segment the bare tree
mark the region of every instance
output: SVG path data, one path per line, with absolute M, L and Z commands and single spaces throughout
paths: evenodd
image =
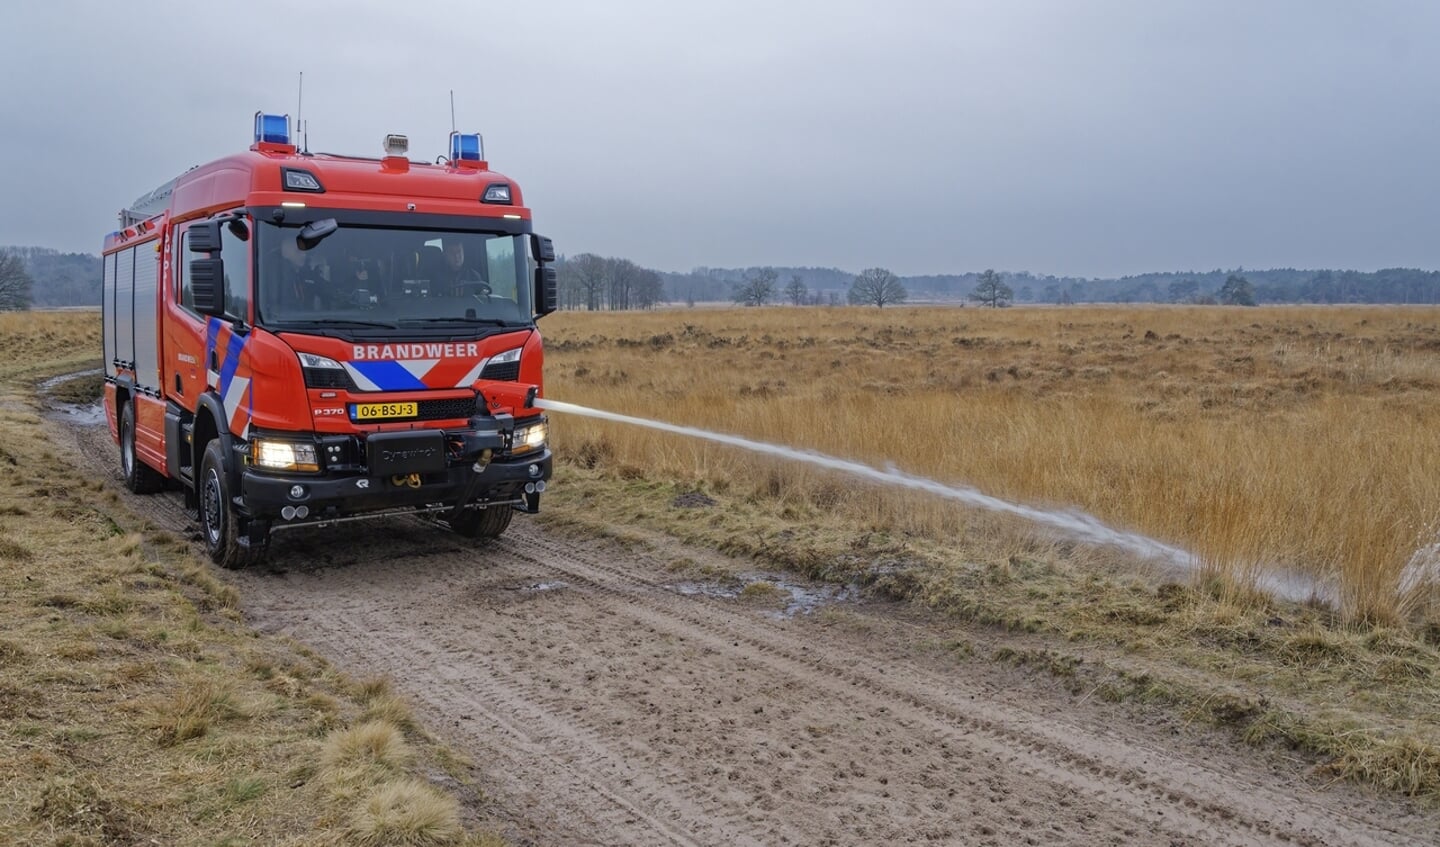
M 880 308 L 887 304 L 904 303 L 908 295 L 898 276 L 883 268 L 872 268 L 863 271 L 853 282 L 848 295 L 849 302 L 853 305 L 875 305 Z
M 33 282 L 20 256 L 9 251 L 0 251 L 0 311 L 29 309 L 32 301 Z
M 774 298 L 776 293 L 775 283 L 778 276 L 777 272 L 772 268 L 763 268 L 753 275 L 748 275 L 745 279 L 737 288 L 735 294 L 735 302 L 748 306 L 764 306 Z
M 992 269 L 987 269 L 980 276 L 976 287 L 969 297 L 993 308 L 1008 307 L 1013 299 L 1013 292 L 1009 286 L 1005 285 L 1002 276 Z
M 612 310 L 627 310 L 632 308 L 632 296 L 641 276 L 643 269 L 631 260 L 620 258 L 608 258 L 604 260 L 607 273 L 609 297 L 608 308 Z
M 785 296 L 790 300 L 793 305 L 799 306 L 805 303 L 808 295 L 808 289 L 800 275 L 793 274 L 789 283 L 786 287 L 784 291 Z
M 573 280 L 580 302 L 576 303 L 577 308 L 583 303 L 585 309 L 592 311 L 602 308 L 607 282 L 607 264 L 605 259 L 595 254 L 585 253 L 574 257 L 566 262 L 566 268 L 573 268 Z
M 634 286 L 632 303 L 635 308 L 644 309 L 651 309 L 664 298 L 664 285 L 663 280 L 659 273 L 650 269 L 642 268 Z

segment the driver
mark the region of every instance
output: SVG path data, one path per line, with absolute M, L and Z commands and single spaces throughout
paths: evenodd
M 466 262 L 464 243 L 459 239 L 445 239 L 444 246 L 445 262 L 440 274 L 440 284 L 441 292 L 450 296 L 480 296 L 489 294 L 490 290 L 483 273 Z
M 279 283 L 280 302 L 286 307 L 309 310 L 323 307 L 328 297 L 328 283 L 321 268 L 311 264 L 306 252 L 301 249 L 295 238 L 287 236 L 281 238 L 280 252 L 283 260 L 280 264 Z

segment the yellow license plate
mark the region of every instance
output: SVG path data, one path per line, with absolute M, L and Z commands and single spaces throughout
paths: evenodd
M 352 404 L 352 419 L 357 421 L 411 418 L 418 416 L 418 402 L 397 402 L 395 403 L 378 403 Z

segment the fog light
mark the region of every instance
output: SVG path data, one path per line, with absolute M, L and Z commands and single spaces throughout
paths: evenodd
M 293 506 L 288 505 L 282 508 L 281 513 L 282 518 L 286 520 L 291 520 L 295 518 L 297 509 Z
M 291 499 L 299 499 L 304 497 L 306 493 L 305 486 L 296 484 L 292 486 L 289 492 Z
M 546 482 L 542 480 L 535 483 L 535 493 L 542 493 L 546 490 L 547 486 Z
M 524 491 L 528 494 L 534 494 L 536 489 L 535 483 L 526 483 L 524 487 Z
M 531 477 L 538 477 L 541 473 L 541 467 L 537 464 L 532 464 L 528 466 L 528 472 Z
M 307 517 L 309 513 L 308 506 L 302 505 L 295 508 L 295 516 L 298 518 L 303 519 Z

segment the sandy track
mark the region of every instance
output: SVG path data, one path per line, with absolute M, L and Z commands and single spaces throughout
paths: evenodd
M 258 627 L 296 636 L 354 674 L 388 674 L 430 727 L 475 759 L 512 840 L 542 844 L 1297 844 L 1394 845 L 1435 843 L 1434 820 L 1347 785 L 1320 787 L 1300 763 L 1254 754 L 1206 734 L 1136 717 L 1132 710 L 1080 699 L 991 661 L 941 661 L 912 647 L 952 633 L 883 604 L 852 604 L 844 626 L 811 617 L 780 618 L 736 601 L 680 594 L 665 574 L 665 558 L 588 539 L 556 538 L 521 517 L 502 541 L 482 548 L 416 519 L 345 525 L 308 535 L 277 535 L 272 566 L 237 575 L 246 615 Z M 103 429 L 70 427 L 58 438 L 77 458 L 118 483 L 113 450 Z M 186 532 L 190 524 L 176 496 L 129 499 L 163 526 Z

